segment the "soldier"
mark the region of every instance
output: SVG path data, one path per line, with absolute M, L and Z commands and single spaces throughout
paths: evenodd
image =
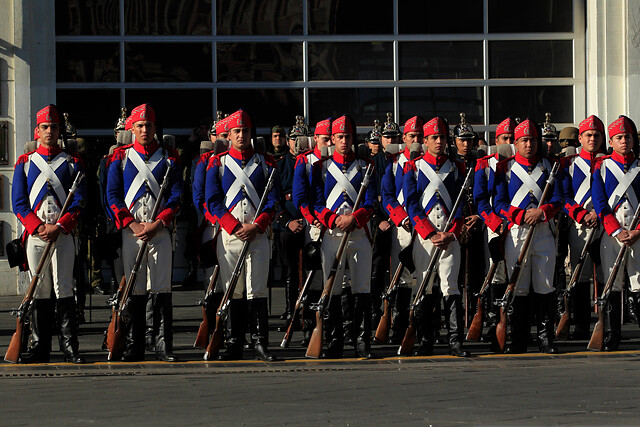
M 358 335 L 355 341 L 355 352 L 358 357 L 371 358 L 371 300 L 370 289 L 372 253 L 368 224 L 376 198 L 375 185 L 370 185 L 360 208 L 354 212 L 353 207 L 357 197 L 368 162 L 362 159 L 357 159 L 352 149 L 356 136 L 356 124 L 350 116 L 344 115 L 333 121 L 331 134 L 336 150 L 330 158 L 320 161 L 314 165 L 312 186 L 315 191 L 315 216 L 327 229 L 322 241 L 322 259 L 324 279 L 327 280 L 341 240 L 345 232 L 350 232 L 348 243 L 336 275 L 336 283 L 341 283 L 340 279 L 344 276 L 345 264 L 349 267 L 352 293 L 354 297 L 354 324 Z M 340 302 L 335 296 L 340 294 L 341 290 L 339 286 L 334 286 L 328 309 L 329 316 L 325 324 L 328 347 L 325 356 L 329 358 L 342 358 L 344 338 Z
M 255 152 L 251 144 L 251 119 L 245 111 L 239 109 L 225 120 L 225 128 L 230 140 L 230 150 L 210 159 L 207 171 L 205 192 L 208 211 L 218 220 L 222 230 L 216 244 L 220 275 L 219 280 L 227 286 L 244 242 L 251 242 L 239 279 L 230 303 L 230 328 L 225 353 L 220 356 L 222 360 L 234 360 L 242 358 L 245 329 L 247 322 L 242 298 L 246 287 L 249 316 L 250 332 L 256 357 L 264 361 L 273 361 L 277 359 L 268 350 L 268 319 L 267 286 L 270 252 L 270 242 L 266 232 L 274 217 L 275 205 L 280 196 L 280 188 L 278 179 L 262 212 L 256 212 L 262 195 L 265 190 L 268 177 L 275 165 L 274 157 Z
M 388 112 L 386 121 L 383 125 L 381 134 L 382 134 L 381 142 L 383 149 L 386 149 L 388 145 L 392 144 L 396 144 L 400 142 L 400 137 L 402 134 L 400 131 L 398 124 L 393 121 L 392 113 Z
M 551 123 L 550 119 L 551 113 L 545 113 L 545 121 L 542 126 L 542 139 L 546 152 L 547 157 L 555 159 L 559 157 L 560 149 L 556 127 Z
M 637 241 L 640 237 L 640 229 L 630 230 L 629 228 L 637 206 L 640 193 L 640 180 L 638 176 L 640 171 L 634 150 L 637 150 L 637 141 L 635 135 L 635 125 L 628 117 L 622 116 L 609 125 L 609 144 L 613 149 L 613 153 L 596 163 L 593 179 L 592 196 L 594 209 L 603 225 L 605 230 L 600 248 L 603 272 L 609 277 L 621 246 L 628 246 L 621 270 L 618 274 L 604 308 L 604 351 L 616 351 L 620 345 L 621 313 L 621 295 L 626 271 L 629 280 L 631 292 L 637 305 L 640 293 L 638 251 Z
M 107 199 L 114 216 L 116 225 L 122 232 L 122 257 L 127 280 L 133 269 L 138 251 L 143 242 L 147 242 L 147 252 L 143 256 L 129 307 L 132 320 L 125 323 L 126 340 L 123 361 L 138 361 L 144 359 L 145 310 L 148 290 L 151 294 L 153 317 L 153 335 L 157 359 L 170 362 L 178 360 L 173 353 L 173 321 L 171 283 L 172 260 L 171 223 L 179 208 L 182 187 L 181 170 L 177 151 L 161 147 L 155 138 L 156 116 L 151 106 L 144 104 L 133 109 L 129 121 L 135 142 L 115 150 L 108 170 Z M 167 168 L 171 168 L 168 190 L 156 218 L 150 218 L 164 176 Z
M 540 131 L 538 125 L 528 118 L 515 128 L 515 141 L 516 155 L 499 163 L 496 172 L 496 191 L 494 211 L 508 220 L 508 232 L 504 246 L 506 263 L 509 275 L 512 273 L 530 227 L 537 225 L 534 238 L 531 242 L 526 262 L 522 267 L 514 293 L 511 331 L 512 343 L 506 350 L 507 353 L 523 353 L 527 351 L 527 343 L 529 336 L 528 308 L 529 288 L 533 288 L 538 330 L 538 344 L 541 352 L 554 354 L 559 352 L 554 343 L 555 295 L 553 276 L 555 271 L 556 249 L 554 237 L 548 224 L 559 210 L 563 197 L 559 179 L 554 184 L 553 194 L 547 202 L 538 209 L 538 204 L 551 169 L 551 162 L 540 155 Z
M 570 261 L 572 269 L 575 269 L 587 236 L 589 229 L 599 228 L 599 220 L 594 208 L 591 194 L 592 176 L 594 170 L 599 161 L 597 157 L 602 151 L 604 132 L 604 123 L 596 116 L 592 115 L 581 122 L 579 140 L 582 147 L 579 153 L 563 160 L 563 171 L 564 211 L 570 219 L 567 236 L 570 249 Z M 593 273 L 593 263 L 590 258 L 585 261 L 583 270 L 569 296 L 571 304 L 570 306 L 574 316 L 575 326 L 571 339 L 588 339 L 591 316 L 591 291 L 590 278 Z M 596 236 L 602 234 L 598 229 Z
M 381 186 L 382 203 L 390 221 L 383 221 L 378 227 L 389 229 L 391 233 L 390 244 L 390 252 L 391 260 L 390 271 L 395 272 L 399 263 L 399 255 L 401 250 L 409 246 L 412 240 L 411 223 L 406 210 L 405 201 L 405 194 L 403 190 L 404 166 L 411 159 L 410 151 L 412 143 L 423 144 L 423 130 L 424 120 L 418 116 L 413 116 L 405 122 L 402 139 L 406 149 L 390 157 L 384 173 Z M 392 332 L 391 343 L 398 344 L 402 341 L 408 324 L 409 308 L 411 298 L 412 274 L 405 268 L 398 284 L 398 289 L 393 306 L 392 317 Z
M 60 348 L 64 355 L 65 362 L 84 363 L 84 359 L 78 354 L 77 318 L 76 305 L 73 293 L 73 270 L 75 251 L 74 239 L 72 233 L 85 204 L 86 188 L 83 179 L 67 212 L 60 218 L 60 213 L 72 183 L 78 173 L 83 173 L 82 161 L 76 155 L 64 152 L 58 144 L 58 139 L 61 133 L 61 122 L 59 112 L 53 104 L 38 111 L 36 132 L 40 143 L 36 150 L 19 157 L 14 170 L 12 189 L 12 202 L 13 210 L 25 229 L 24 242 L 30 273 L 34 274 L 45 247 L 49 242 L 53 242 L 49 266 L 42 271 L 34 296 L 31 323 L 31 347 L 19 357 L 23 363 L 49 362 L 53 327 L 57 321 Z
M 579 138 L 579 129 L 575 127 L 571 126 L 567 126 L 560 131 L 559 138 L 559 145 L 563 152 L 569 147 L 579 147 L 580 145 L 578 138 Z
M 458 240 L 463 223 L 461 209 L 453 213 L 456 219 L 450 230 L 443 230 L 453 207 L 455 198 L 462 189 L 465 165 L 447 156 L 448 146 L 447 140 L 448 126 L 442 118 L 434 117 L 423 126 L 423 132 L 426 139 L 426 151 L 423 156 L 405 165 L 403 188 L 408 215 L 418 236 L 413 247 L 413 257 L 418 277 L 418 283 L 422 282 L 427 273 L 427 266 L 436 247 L 443 250 L 437 266 L 437 274 L 441 290 L 444 297 L 446 323 L 448 332 L 449 354 L 460 357 L 467 357 L 471 354 L 462 348 L 464 326 L 462 300 L 457 280 L 460 268 L 460 246 Z M 418 320 L 418 331 L 420 343 L 415 355 L 432 355 L 435 338 L 434 334 L 433 309 L 437 303 L 433 287 L 435 280 L 434 276 L 423 301 Z

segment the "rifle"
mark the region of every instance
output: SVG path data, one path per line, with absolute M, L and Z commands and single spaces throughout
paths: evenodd
M 123 326 L 123 321 L 127 321 L 130 316 L 128 312 L 131 295 L 133 291 L 142 260 L 148 246 L 148 242 L 143 242 L 138 251 L 135 262 L 128 280 L 125 282 L 125 277 L 123 277 L 118 291 L 112 303 L 112 310 L 110 322 L 108 327 L 104 345 L 108 351 L 107 361 L 117 360 L 122 356 L 124 343 Z M 151 217 L 155 222 L 163 198 L 169 184 L 169 177 L 171 170 L 170 164 L 168 165 L 156 200 L 153 209 Z M 124 314 L 125 319 L 121 318 Z
M 398 355 L 411 355 L 414 347 L 416 336 L 416 310 L 423 300 L 432 277 L 435 271 L 436 266 L 443 252 L 442 248 L 435 248 L 428 266 L 426 274 L 410 307 L 409 318 L 409 324 L 402 342 L 398 350 Z M 456 213 L 462 201 L 462 197 L 468 188 L 473 175 L 474 169 L 469 169 L 465 178 L 462 188 L 457 197 L 444 227 L 444 230 L 448 230 L 452 226 L 455 219 Z
M 233 271 L 226 290 L 216 313 L 216 319 L 215 328 L 203 357 L 204 360 L 211 360 L 216 359 L 223 341 L 225 322 L 228 316 L 230 303 L 248 252 L 250 241 L 244 241 L 241 249 L 240 254 Z M 276 168 L 273 168 L 270 174 L 265 188 L 255 214 L 254 221 L 264 208 L 269 193 L 274 185 Z
M 212 299 L 219 273 L 219 265 L 214 266 L 213 274 L 204 297 L 200 303 L 202 306 L 203 319 L 200 324 L 195 341 L 193 345 L 196 348 L 206 349 L 209 342 L 209 323 L 207 313 L 207 306 L 212 303 L 211 299 Z
M 507 313 L 511 305 L 513 298 L 513 294 L 519 278 L 524 262 L 527 257 L 530 245 L 536 229 L 536 225 L 530 227 L 530 228 L 511 275 L 510 282 L 500 303 L 501 307 L 500 312 L 500 320 L 496 328 L 496 332 L 497 342 L 501 351 L 503 351 L 506 342 L 507 326 Z M 542 195 L 537 207 L 539 208 L 545 203 L 551 193 L 554 182 L 559 169 L 559 163 L 555 163 L 550 173 Z
M 11 363 L 17 363 L 24 347 L 27 335 L 27 328 L 25 328 L 25 323 L 32 310 L 32 305 L 36 289 L 40 278 L 45 267 L 49 262 L 53 246 L 55 242 L 50 241 L 46 245 L 31 281 L 26 294 L 19 307 L 11 312 L 17 316 L 16 329 L 11 339 L 9 346 L 5 355 L 4 360 Z M 59 217 L 62 217 L 68 210 L 78 189 L 80 182 L 85 175 L 80 171 L 75 178 L 60 212 Z
M 300 292 L 297 300 L 292 314 L 291 319 L 286 332 L 280 345 L 281 348 L 288 348 L 290 341 L 292 337 L 293 331 L 297 316 L 306 298 L 306 294 L 316 272 L 316 270 L 311 270 L 307 275 L 303 287 Z
M 383 295 L 384 305 L 383 314 L 380 320 L 374 336 L 375 343 L 384 344 L 387 342 L 392 321 L 390 300 L 392 294 L 397 291 L 399 280 L 404 270 L 404 265 L 400 262 L 386 291 Z
M 324 316 L 332 292 L 338 268 L 340 263 L 349 238 L 350 232 L 345 232 L 342 238 L 331 269 L 318 303 L 312 308 L 317 311 L 316 316 L 316 325 L 312 333 L 306 353 L 306 357 L 311 358 L 319 358 L 323 347 L 322 337 Z M 353 208 L 354 213 L 358 209 L 363 199 L 373 173 L 373 165 L 369 164 L 367 168 L 355 202 Z
M 624 244 L 622 244 L 610 275 L 602 292 L 601 296 L 596 300 L 599 307 L 598 314 L 598 320 L 595 326 L 588 344 L 587 349 L 592 350 L 602 351 L 604 344 L 604 312 L 609 296 L 617 275 L 624 260 L 628 246 Z M 640 222 L 640 203 L 636 209 L 629 230 L 635 230 Z
M 588 248 L 592 242 L 595 235 L 596 229 L 591 227 L 588 232 L 585 243 L 582 249 L 578 262 L 575 267 L 570 280 L 563 294 L 564 310 L 558 323 L 556 331 L 556 338 L 561 339 L 567 339 L 569 334 L 569 322 L 570 318 L 569 299 L 570 290 L 575 286 L 581 275 L 588 255 Z
M 482 334 L 482 327 L 484 310 L 483 305 L 487 290 L 488 290 L 496 271 L 499 263 L 494 261 L 490 268 L 488 273 L 478 294 L 477 301 L 477 310 L 469 327 L 466 339 L 470 341 L 479 341 Z

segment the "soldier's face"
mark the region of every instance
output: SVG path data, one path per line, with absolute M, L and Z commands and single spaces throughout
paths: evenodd
M 391 144 L 395 144 L 399 143 L 399 136 L 382 136 L 381 143 L 382 141 L 382 146 L 385 148 Z
M 277 148 L 282 146 L 285 144 L 285 140 L 284 136 L 280 133 L 275 131 L 272 135 L 272 144 L 274 148 Z
M 496 141 L 496 145 L 511 144 L 513 143 L 513 134 L 509 133 L 505 134 L 502 134 L 497 137 L 496 138 L 495 143 Z
M 611 145 L 615 152 L 622 155 L 626 156 L 626 155 L 630 154 L 633 148 L 634 141 L 631 133 L 622 133 L 615 136 L 609 140 L 610 145 Z
M 417 143 L 422 144 L 424 139 L 424 137 L 422 133 L 416 132 L 408 132 L 404 134 L 403 135 L 403 142 L 408 146 L 409 146 L 414 143 Z
M 223 132 L 220 132 L 217 136 L 217 138 L 222 139 L 229 140 L 229 132 L 227 131 Z
M 445 136 L 441 134 L 431 135 L 427 136 L 426 141 L 427 149 L 430 154 L 436 157 L 441 156 L 445 154 L 447 145 Z
M 369 142 L 367 144 L 370 150 L 372 155 L 376 155 L 380 150 L 381 145 Z
M 463 156 L 467 156 L 470 152 L 472 147 L 473 139 L 466 139 L 456 138 L 455 141 L 457 150 L 459 154 Z
M 212 135 L 209 135 L 209 139 L 211 142 L 215 142 L 217 138 L 218 137 L 214 134 L 210 134 Z
M 155 137 L 156 127 L 154 122 L 146 121 L 138 121 L 133 124 L 132 131 L 135 136 L 135 138 L 140 144 L 144 146 L 151 143 Z
M 583 149 L 588 152 L 593 153 L 598 151 L 602 145 L 603 141 L 603 135 L 601 132 L 594 130 L 586 130 L 579 135 L 578 139 Z
M 339 154 L 344 155 L 348 153 L 351 149 L 353 142 L 353 135 L 350 133 L 338 133 L 332 135 L 333 146 L 334 145 L 336 146 L 336 150 Z
M 229 139 L 233 148 L 239 151 L 243 151 L 247 149 L 251 146 L 251 132 L 250 128 L 244 127 L 240 128 L 234 128 L 230 130 L 229 135 Z
M 331 138 L 329 135 L 314 135 L 314 140 L 318 148 L 327 147 L 333 145 Z
M 58 140 L 60 136 L 60 127 L 58 123 L 52 122 L 46 122 L 38 125 L 37 130 L 40 141 L 43 145 L 47 146 L 51 146 L 56 145 Z
M 527 159 L 533 158 L 537 153 L 538 142 L 537 138 L 533 137 L 521 137 L 515 142 L 515 146 L 518 153 L 523 157 Z

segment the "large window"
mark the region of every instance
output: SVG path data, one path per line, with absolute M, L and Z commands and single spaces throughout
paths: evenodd
M 249 110 L 262 133 L 275 123 L 292 126 L 296 115 L 303 114 L 312 127 L 319 120 L 344 113 L 353 114 L 362 133 L 370 128 L 374 119 L 384 120 L 386 111 L 392 111 L 400 124 L 415 113 L 427 118 L 437 114 L 456 124 L 462 111 L 478 131 L 490 132 L 507 115 L 543 120 L 547 111 L 555 124 L 578 123 L 585 115 L 585 81 L 584 0 L 514 2 L 509 0 L 411 1 L 397 0 L 118 0 L 56 0 L 56 66 L 58 102 L 85 135 L 109 135 L 122 107 L 131 108 L 144 101 L 154 104 L 164 130 L 184 135 L 220 110 L 227 114 L 241 107 Z

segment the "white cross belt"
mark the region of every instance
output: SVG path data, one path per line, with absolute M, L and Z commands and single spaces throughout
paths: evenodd
M 261 163 L 258 157 L 255 154 L 247 163 L 243 169 L 235 160 L 231 158 L 226 161 L 224 165 L 233 175 L 235 179 L 225 194 L 224 203 L 227 209 L 231 209 L 231 205 L 236 197 L 243 188 L 255 209 L 259 206 L 260 198 L 250 178 L 251 176 Z
M 608 203 L 611 209 L 614 209 L 620 199 L 626 194 L 627 197 L 634 211 L 638 205 L 638 199 L 635 192 L 631 186 L 640 171 L 637 160 L 636 159 L 630 167 L 628 172 L 626 173 L 615 164 L 610 167 L 605 163 L 606 168 L 602 168 L 602 175 L 604 180 L 606 171 L 609 170 L 617 180 L 618 184 L 613 192 L 608 199 Z
M 328 163 L 327 172 L 335 179 L 336 183 L 332 189 L 326 201 L 326 205 L 330 210 L 334 205 L 335 203 L 342 194 L 343 190 L 346 192 L 352 203 L 355 203 L 358 194 L 351 181 L 358 173 L 360 169 L 357 161 L 354 161 L 344 174 L 332 159 Z
M 511 200 L 511 206 L 518 207 L 531 191 L 537 201 L 540 201 L 542 196 L 542 191 L 537 183 L 542 175 L 544 168 L 542 165 L 538 165 L 530 174 L 525 170 L 523 166 L 516 162 L 515 161 L 511 171 L 519 178 L 522 183 L 520 187 Z
M 455 171 L 455 166 L 448 160 L 444 163 L 437 173 L 425 160 L 421 160 L 416 162 L 419 172 L 421 172 L 425 175 L 429 182 L 420 199 L 421 206 L 424 210 L 436 192 L 438 192 L 446 209 L 450 211 L 452 207 L 452 201 L 444 181 L 448 176 L 451 173 Z
M 127 152 L 127 158 L 134 166 L 138 172 L 129 187 L 125 196 L 125 204 L 129 209 L 135 201 L 134 198 L 142 186 L 146 184 L 152 192 L 153 196 L 157 199 L 160 190 L 160 186 L 152 172 L 163 159 L 163 150 L 158 148 L 146 163 L 139 154 L 131 147 Z
M 30 204 L 33 209 L 38 195 L 45 184 L 50 183 L 61 205 L 66 201 L 66 192 L 58 176 L 55 171 L 67 161 L 67 154 L 63 152 L 54 158 L 51 163 L 47 163 L 42 156 L 35 152 L 31 157 L 31 161 L 37 166 L 40 171 L 40 173 L 32 185 L 29 195 Z

